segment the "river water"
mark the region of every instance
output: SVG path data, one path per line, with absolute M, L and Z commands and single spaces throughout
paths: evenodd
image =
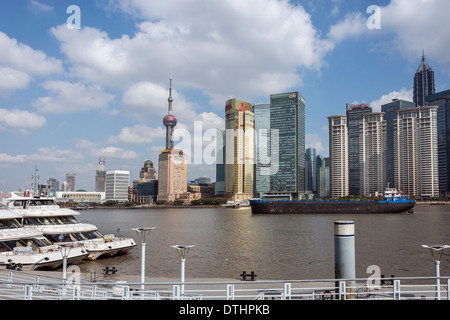
M 195 245 L 188 253 L 186 260 L 186 278 L 219 278 L 238 279 L 244 270 L 248 273 L 254 270 L 258 280 L 293 280 L 334 278 L 334 222 L 340 220 L 355 221 L 356 277 L 368 278 L 367 267 L 371 265 L 379 266 L 382 274 L 387 276 L 434 276 L 434 264 L 428 249 L 422 248 L 422 244 L 450 244 L 450 205 L 416 205 L 414 214 L 351 215 L 252 215 L 250 209 L 202 208 L 115 209 L 80 211 L 79 221 L 95 224 L 101 232 L 134 238 L 138 244 L 132 251 L 123 255 L 80 264 L 82 272 L 100 272 L 106 267 L 115 267 L 121 275 L 140 275 L 141 247 L 133 227 L 156 227 L 146 241 L 146 276 L 180 278 L 180 260 L 172 244 Z M 441 256 L 441 276 L 450 276 L 450 249 Z

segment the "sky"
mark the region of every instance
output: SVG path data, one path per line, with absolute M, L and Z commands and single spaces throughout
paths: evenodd
M 270 94 L 299 91 L 306 100 L 306 147 L 314 147 L 319 155 L 328 156 L 328 115 L 345 114 L 346 103 L 370 103 L 374 111 L 380 111 L 381 105 L 395 98 L 412 101 L 413 78 L 424 50 L 427 61 L 435 72 L 436 92 L 450 89 L 450 1 L 444 0 L 179 0 L 0 0 L 0 191 L 6 192 L 31 187 L 35 165 L 42 184 L 52 177 L 63 183 L 66 173 L 76 173 L 76 189 L 94 190 L 98 158 L 105 158 L 107 170 L 130 170 L 131 180 L 137 179 L 144 161 L 152 160 L 157 168 L 158 156 L 165 146 L 165 129 L 161 121 L 167 113 L 169 78 L 173 78 L 173 114 L 178 118 L 176 146 L 182 142 L 190 161 L 188 180 L 208 175 L 215 182 L 215 165 L 207 160 L 214 140 L 209 133 L 216 128 L 224 128 L 225 101 L 236 98 L 252 103 L 268 103 Z

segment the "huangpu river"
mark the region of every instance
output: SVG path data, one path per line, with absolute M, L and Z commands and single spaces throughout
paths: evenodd
M 258 280 L 293 280 L 334 278 L 334 221 L 350 220 L 355 222 L 356 273 L 357 278 L 365 278 L 371 275 L 366 268 L 377 264 L 384 276 L 435 276 L 435 267 L 429 250 L 422 248 L 422 244 L 450 244 L 450 205 L 422 205 L 416 205 L 414 214 L 350 215 L 252 215 L 250 208 L 231 209 L 225 208 L 162 208 L 140 209 L 98 209 L 81 211 L 78 220 L 95 224 L 102 233 L 134 238 L 138 244 L 129 254 L 80 263 L 81 272 L 100 272 L 106 267 L 115 267 L 120 275 L 139 275 L 141 266 L 141 245 L 133 227 L 154 227 L 146 241 L 146 277 L 157 277 L 180 278 L 180 259 L 173 245 L 195 245 L 186 256 L 186 278 L 215 278 L 240 279 L 240 273 L 254 271 Z M 441 256 L 441 276 L 450 276 L 450 249 Z

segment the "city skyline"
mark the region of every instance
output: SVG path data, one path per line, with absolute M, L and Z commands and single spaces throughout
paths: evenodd
M 172 69 L 175 85 L 174 106 L 178 120 L 177 128 L 186 130 L 194 136 L 194 120 L 203 123 L 202 130 L 224 128 L 223 103 L 232 98 L 239 98 L 253 104 L 268 103 L 270 95 L 279 92 L 300 91 L 306 100 L 306 148 L 314 147 L 321 156 L 328 156 L 328 116 L 345 113 L 346 104 L 370 104 L 374 112 L 395 98 L 413 102 L 413 81 L 424 49 L 427 64 L 434 70 L 436 93 L 450 88 L 450 64 L 447 21 L 445 14 L 450 7 L 449 1 L 435 0 L 426 2 L 397 0 L 389 1 L 275 1 L 269 0 L 253 1 L 209 3 L 176 1 L 155 6 L 155 2 L 100 0 L 79 3 L 81 30 L 67 28 L 66 20 L 77 17 L 75 11 L 66 13 L 71 1 L 41 0 L 27 0 L 18 4 L 6 1 L 0 4 L 0 42 L 4 51 L 0 55 L 0 171 L 0 190 L 5 192 L 30 187 L 34 166 L 38 166 L 41 183 L 52 177 L 62 181 L 66 173 L 76 173 L 78 189 L 94 190 L 98 158 L 104 156 L 107 170 L 129 170 L 133 181 L 137 178 L 143 162 L 149 159 L 155 163 L 165 144 L 165 129 L 161 120 L 167 112 L 168 76 Z M 215 177 L 215 165 L 189 164 L 189 180 L 202 176 Z M 366 12 L 369 5 L 380 6 L 380 29 L 369 29 L 366 23 L 371 14 Z

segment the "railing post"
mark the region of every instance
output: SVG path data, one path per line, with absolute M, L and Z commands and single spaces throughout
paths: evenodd
M 129 286 L 123 286 L 122 289 L 122 300 L 129 300 Z
M 173 300 L 180 300 L 180 285 L 174 285 L 173 288 Z
M 346 285 L 346 281 L 339 281 L 339 300 L 346 300 L 347 290 Z
M 80 300 L 81 298 L 81 290 L 80 286 L 74 286 L 72 287 L 73 289 L 73 300 Z
M 7 286 L 9 288 L 11 288 L 11 284 L 13 280 L 13 271 L 9 271 L 8 274 L 8 282 L 9 282 Z
M 32 285 L 25 285 L 24 288 L 24 299 L 27 300 L 32 300 Z
M 291 298 L 291 283 L 285 283 L 284 286 L 284 294 L 282 295 L 282 299 L 286 300 L 290 300 Z
M 447 300 L 450 300 L 450 279 L 447 279 Z
M 394 280 L 393 285 L 393 294 L 394 300 L 400 300 L 401 298 L 401 291 L 400 280 Z
M 227 284 L 227 298 L 225 299 L 230 300 L 234 300 L 234 284 Z

